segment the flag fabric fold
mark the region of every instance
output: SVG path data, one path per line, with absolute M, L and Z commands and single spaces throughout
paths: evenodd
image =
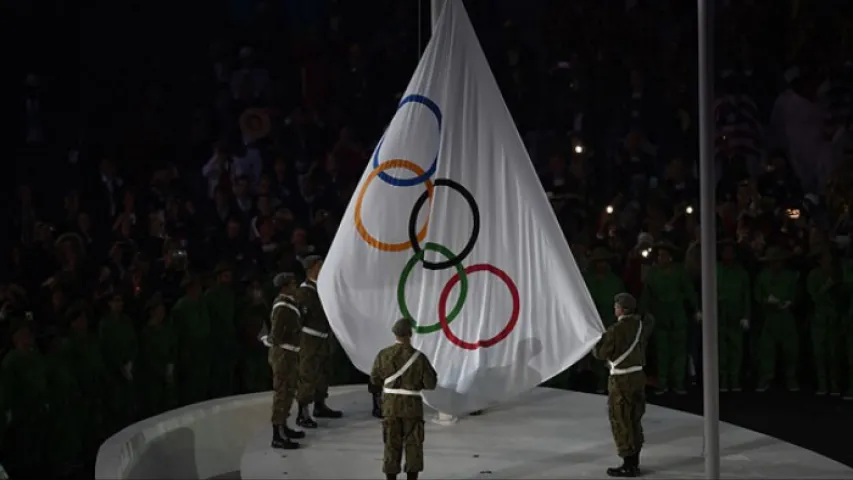
M 359 371 L 369 372 L 377 351 L 394 341 L 389 328 L 398 318 L 408 318 L 416 328 L 413 343 L 436 365 L 440 387 L 423 395 L 428 404 L 445 413 L 463 414 L 512 399 L 568 368 L 588 353 L 604 329 L 578 268 L 509 113 L 461 1 L 448 0 L 427 47 L 394 116 L 380 140 L 350 202 L 328 254 L 318 282 L 320 296 L 337 339 Z

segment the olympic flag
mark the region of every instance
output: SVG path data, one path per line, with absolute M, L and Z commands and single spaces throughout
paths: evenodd
M 423 393 L 427 403 L 440 411 L 459 415 L 500 403 L 537 386 L 581 359 L 602 335 L 603 326 L 569 248 L 500 93 L 461 1 L 448 1 L 394 117 L 379 142 L 346 211 L 319 278 L 319 293 L 334 332 L 357 369 L 369 373 L 376 353 L 392 341 L 391 326 L 398 318 L 409 318 L 415 327 L 414 345 L 430 358 L 438 373 L 439 389 Z

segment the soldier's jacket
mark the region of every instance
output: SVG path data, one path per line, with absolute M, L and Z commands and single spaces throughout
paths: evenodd
M 621 317 L 616 323 L 607 329 L 593 350 L 593 356 L 599 360 L 614 361 L 630 348 L 636 337 L 641 321 L 643 326 L 640 340 L 632 352 L 615 367 L 622 369 L 645 365 L 646 351 L 647 342 L 654 328 L 655 320 L 653 316 L 647 314 L 643 316 L 633 314 Z
M 741 319 L 749 319 L 752 302 L 749 273 L 739 264 L 727 265 L 719 262 L 717 269 L 717 278 L 718 300 L 721 315 L 726 315 L 726 320 L 734 322 L 738 325 Z
M 268 336 L 267 340 L 271 345 L 276 346 L 286 345 L 297 346 L 300 344 L 301 332 L 301 314 L 294 298 L 287 295 L 279 295 L 274 302 L 272 310 Z
M 422 353 L 409 368 L 398 378 L 388 385 L 384 385 L 386 379 L 397 373 L 417 350 L 409 344 L 397 343 L 380 351 L 375 360 L 371 371 L 370 382 L 374 387 L 383 387 L 408 390 L 416 392 L 435 389 L 437 382 L 437 374 L 430 362 Z M 382 417 L 411 418 L 423 418 L 423 402 L 420 395 L 410 395 L 390 394 L 386 393 L 383 398 L 382 407 Z
M 297 290 L 295 294 L 295 299 L 301 309 L 302 315 L 302 326 L 315 330 L 322 333 L 328 333 L 330 329 L 329 323 L 324 311 L 317 289 L 316 282 L 306 279 Z

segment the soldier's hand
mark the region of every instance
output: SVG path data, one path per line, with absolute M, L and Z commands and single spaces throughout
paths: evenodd
M 697 323 L 701 323 L 702 319 L 702 314 L 701 312 L 697 312 L 695 315 L 695 319 Z
M 750 327 L 750 323 L 749 319 L 743 318 L 745 319 L 741 319 L 740 324 L 743 330 L 748 330 Z
M 789 306 L 790 308 L 791 303 L 790 301 L 786 301 L 782 303 L 779 306 L 780 309 L 787 309 Z
M 779 303 L 779 299 L 772 295 L 770 295 L 767 299 L 767 303 L 772 304 L 777 304 Z

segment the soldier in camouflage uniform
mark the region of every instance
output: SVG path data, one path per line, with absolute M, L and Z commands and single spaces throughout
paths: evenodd
M 273 372 L 273 388 L 274 392 L 271 418 L 273 429 L 272 448 L 295 449 L 300 445 L 292 440 L 306 437 L 304 432 L 290 429 L 286 424 L 294 398 L 298 379 L 299 345 L 301 326 L 301 313 L 292 295 L 295 289 L 295 278 L 293 274 L 283 273 L 275 277 L 274 283 L 279 289 L 279 294 L 275 299 L 269 319 L 265 322 L 260 335 L 260 340 L 269 347 L 268 360 Z
M 382 389 L 384 395 L 382 406 L 384 450 L 383 469 L 387 479 L 395 479 L 401 470 L 400 465 L 404 451 L 406 463 L 405 468 L 408 480 L 416 480 L 423 469 L 423 451 L 424 433 L 423 404 L 420 391 L 434 389 L 437 384 L 437 374 L 430 362 L 423 354 L 411 345 L 412 325 L 408 319 L 400 319 L 392 326 L 392 331 L 396 338 L 395 344 L 380 351 L 375 359 L 370 376 L 370 384 Z
M 329 418 L 341 418 L 342 412 L 330 409 L 324 402 L 328 395 L 328 380 L 332 343 L 330 336 L 330 327 L 318 294 L 316 282 L 323 263 L 321 256 L 308 256 L 303 261 L 307 278 L 296 291 L 295 297 L 302 314 L 302 327 L 301 332 L 299 374 L 297 397 L 299 408 L 297 419 L 297 425 L 304 428 L 317 428 L 317 424 L 309 411 L 309 404 L 314 403 L 314 417 Z
M 626 293 L 621 293 L 615 297 L 614 311 L 618 321 L 608 328 L 593 350 L 595 358 L 607 361 L 610 368 L 608 383 L 609 396 L 608 401 L 610 422 L 619 457 L 623 457 L 623 465 L 607 469 L 607 475 L 614 477 L 639 477 L 639 456 L 644 440 L 641 420 L 645 410 L 645 395 L 646 377 L 643 371 L 647 341 L 654 327 L 654 318 L 648 315 L 643 317 L 634 313 L 637 305 L 634 297 Z

